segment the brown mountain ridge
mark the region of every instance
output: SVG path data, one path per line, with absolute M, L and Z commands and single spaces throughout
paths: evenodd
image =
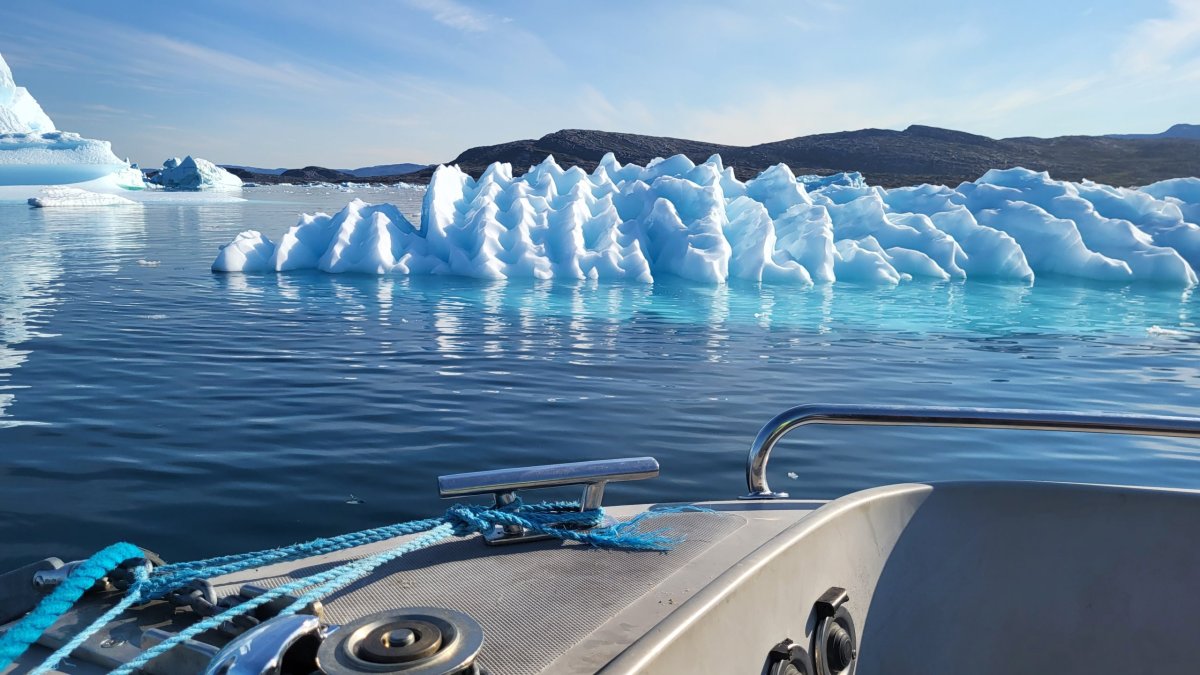
M 492 162 L 509 162 L 519 172 L 553 154 L 561 166 L 577 165 L 591 171 L 606 152 L 613 152 L 620 162 L 643 164 L 655 158 L 683 154 L 698 163 L 717 153 L 744 180 L 781 161 L 798 173 L 828 174 L 843 171 L 860 171 L 871 184 L 889 187 L 927 183 L 954 185 L 977 178 L 989 169 L 1018 166 L 1050 172 L 1055 178 L 1076 181 L 1084 179 L 1121 186 L 1138 186 L 1169 178 L 1200 175 L 1200 137 L 1164 134 L 1129 137 L 1104 136 L 1022 137 L 1000 139 L 935 127 L 914 125 L 902 130 L 870 129 L 804 136 L 750 146 L 735 146 L 685 139 L 593 130 L 565 129 L 541 137 L 470 148 L 446 163 L 458 165 L 476 178 Z M 428 182 L 435 166 L 399 176 L 349 180 L 380 182 Z M 278 183 L 280 177 L 246 174 L 243 179 Z

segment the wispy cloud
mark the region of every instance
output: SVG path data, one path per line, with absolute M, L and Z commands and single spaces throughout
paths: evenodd
M 245 52 L 264 57 L 260 59 L 236 55 L 227 51 L 93 17 L 72 13 L 56 21 L 34 17 L 23 19 L 31 29 L 27 33 L 38 36 L 55 35 L 60 46 L 51 51 L 43 51 L 39 45 L 30 50 L 55 69 L 95 72 L 96 64 L 102 61 L 108 75 L 123 75 L 123 81 L 140 87 L 163 90 L 187 90 L 189 81 L 198 78 L 221 81 L 230 86 L 257 87 L 265 86 L 318 90 L 341 82 L 362 80 L 355 72 L 326 65 L 309 64 L 280 60 L 278 49 L 268 44 L 245 44 Z M 37 37 L 34 46 L 46 41 L 41 37 Z M 140 45 L 141 49 L 131 50 L 128 45 Z
M 83 109 L 92 112 L 113 115 L 127 115 L 129 111 L 109 105 L 96 103 L 90 103 L 79 106 Z
M 732 145 L 749 145 L 813 133 L 819 133 L 874 126 L 891 126 L 904 124 L 904 113 L 894 105 L 882 110 L 877 102 L 882 98 L 872 84 L 814 80 L 803 85 L 784 87 L 763 83 L 740 92 L 735 101 L 716 101 L 709 107 L 694 106 L 680 112 L 673 122 L 677 135 Z
M 476 11 L 453 0 L 408 0 L 409 6 L 427 13 L 437 22 L 449 27 L 466 32 L 483 32 L 488 30 L 498 19 L 490 15 Z
M 1200 53 L 1200 0 L 1170 0 L 1171 12 L 1169 16 L 1144 20 L 1136 25 L 1117 54 L 1118 64 L 1121 69 L 1139 74 L 1168 71 Z
M 642 102 L 630 99 L 621 99 L 616 102 L 594 85 L 584 83 L 575 99 L 575 111 L 558 126 L 574 126 L 610 130 L 635 129 L 644 129 L 653 127 L 655 123 L 653 114 Z
M 785 15 L 781 17 L 784 22 L 802 31 L 809 31 L 814 29 L 817 27 L 812 21 L 800 18 L 794 15 Z
M 252 82 L 286 87 L 318 90 L 338 79 L 312 69 L 300 67 L 290 63 L 263 63 L 224 51 L 207 47 L 161 35 L 143 35 L 143 43 L 159 54 L 159 58 L 166 56 L 171 60 L 192 64 L 193 72 L 209 73 L 223 77 L 235 77 L 238 82 Z
M 988 35 L 984 27 L 974 22 L 966 21 L 929 35 L 911 37 L 898 47 L 896 57 L 909 64 L 922 66 L 932 63 L 940 65 L 957 56 L 970 51 L 986 48 L 988 40 Z

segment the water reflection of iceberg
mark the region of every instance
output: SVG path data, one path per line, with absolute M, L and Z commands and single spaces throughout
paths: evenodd
M 263 300 L 279 299 L 272 311 L 289 311 L 333 293 L 347 304 L 339 309 L 344 320 L 418 321 L 430 306 L 467 314 L 470 330 L 506 340 L 509 326 L 525 330 L 537 325 L 555 334 L 559 329 L 588 342 L 606 321 L 632 325 L 645 321 L 713 327 L 806 330 L 821 334 L 838 330 L 914 334 L 1105 333 L 1144 337 L 1151 325 L 1195 333 L 1190 290 L 1119 285 L 1048 278 L 1036 286 L 978 280 L 972 283 L 911 282 L 900 286 L 819 285 L 807 288 L 736 282 L 716 286 L 667 278 L 652 284 L 563 280 L 483 280 L 455 277 L 420 276 L 328 275 L 306 271 L 289 275 L 213 275 L 214 283 L 260 308 Z M 397 302 L 407 305 L 405 311 L 395 311 Z
M 131 252 L 141 250 L 145 244 L 145 220 L 141 208 L 123 209 L 104 208 L 59 210 L 12 206 L 19 216 L 6 219 L 5 245 L 0 250 L 0 312 L 0 426 L 30 423 L 11 419 L 11 409 L 18 391 L 29 386 L 13 384 L 14 373 L 36 352 L 26 344 L 35 339 L 58 337 L 49 328 L 55 307 L 62 302 L 61 288 L 73 275 L 86 276 L 115 272 L 123 262 L 127 262 Z
M 51 239 L 40 225 L 12 218 L 13 225 L 9 226 L 23 231 L 8 239 L 6 245 L 0 248 L 0 269 L 5 270 L 0 276 L 0 427 L 13 425 L 7 411 L 15 401 L 16 393 L 21 387 L 12 383 L 13 372 L 27 360 L 31 351 L 16 347 L 38 337 L 53 337 L 46 329 L 49 317 L 59 300 L 56 292 L 62 272 L 61 251 L 55 246 L 47 244 Z
M 96 264 L 90 271 L 115 272 L 126 259 L 120 254 L 144 249 L 146 242 L 146 218 L 143 208 L 111 208 L 97 207 L 73 209 L 34 209 L 29 211 L 27 220 L 35 226 L 41 226 L 45 245 L 58 249 L 74 272 L 82 265 Z

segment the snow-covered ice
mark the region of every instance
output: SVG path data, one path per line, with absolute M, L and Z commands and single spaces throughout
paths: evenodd
M 57 130 L 53 122 L 24 87 L 17 86 L 6 62 L 0 55 L 0 185 L 37 185 L 77 183 L 111 176 L 119 186 L 135 188 L 144 187 L 139 171 L 131 170 L 130 164 L 114 155 L 108 141 L 86 139 L 74 133 Z
M 62 186 L 44 187 L 38 195 L 29 199 L 28 203 L 32 206 L 41 208 L 52 207 L 85 207 L 135 205 L 139 203 L 115 194 L 101 193 L 92 192 L 74 187 Z
M 492 164 L 477 181 L 454 166 L 439 166 L 425 195 L 420 225 L 416 227 L 393 206 L 354 200 L 337 215 L 306 215 L 276 243 L 257 231 L 243 232 L 221 251 L 212 267 L 219 272 L 258 272 L 309 269 L 338 272 L 463 275 L 484 278 L 623 279 L 648 282 L 664 274 L 711 284 L 735 279 L 804 285 L 840 280 L 871 284 L 896 284 L 918 279 L 946 281 L 985 277 L 1026 283 L 1043 274 L 1112 281 L 1145 281 L 1181 287 L 1195 286 L 1200 262 L 1200 179 L 1180 179 L 1135 189 L 1054 180 L 1046 173 L 1017 168 L 993 171 L 955 188 L 927 185 L 888 190 L 868 184 L 858 173 L 796 177 L 785 164 L 772 167 L 744 183 L 716 156 L 698 165 L 681 155 L 641 165 L 622 165 L 609 153 L 590 174 L 575 166 L 564 170 L 550 157 L 515 179 L 510 164 Z
M 43 133 L 57 131 L 53 122 L 26 88 L 17 86 L 9 67 L 0 54 L 0 133 Z
M 77 183 L 110 176 L 121 176 L 128 187 L 139 188 L 144 186 L 139 172 L 135 170 L 131 173 L 129 164 L 117 158 L 112 152 L 109 142 L 83 138 L 74 133 L 57 131 L 43 134 L 31 133 L 0 133 L 0 185 L 43 185 Z
M 183 159 L 173 158 L 166 160 L 160 172 L 151 181 L 168 189 L 179 190 L 236 190 L 243 187 L 243 182 L 239 177 L 205 159 L 188 156 Z

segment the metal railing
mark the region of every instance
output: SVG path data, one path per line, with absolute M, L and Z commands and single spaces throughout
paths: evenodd
M 881 426 L 917 426 L 1084 432 L 1200 438 L 1200 418 L 1106 414 L 1008 409 L 841 405 L 814 404 L 794 407 L 776 416 L 761 429 L 750 448 L 746 470 L 749 493 L 742 499 L 772 499 L 787 498 L 787 493 L 772 492 L 767 482 L 766 471 L 771 452 L 778 441 L 795 428 L 811 424 Z

